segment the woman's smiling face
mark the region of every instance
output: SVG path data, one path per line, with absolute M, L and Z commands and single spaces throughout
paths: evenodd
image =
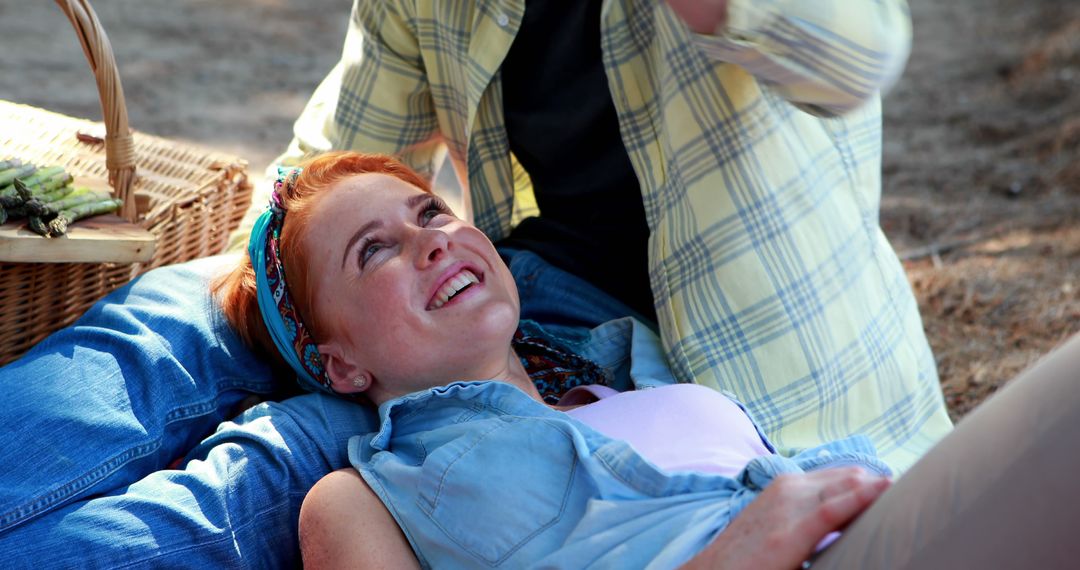
M 396 177 L 380 174 L 359 174 L 333 185 L 315 206 L 303 249 L 310 258 L 308 286 L 312 293 L 314 317 L 323 336 L 319 351 L 338 392 L 355 391 L 351 381 L 362 374 L 371 380 L 368 395 L 376 402 L 454 381 L 490 379 L 504 373 L 508 358 L 515 358 L 509 344 L 518 324 L 519 302 L 512 276 L 490 241 L 480 230 L 453 215 L 438 198 Z

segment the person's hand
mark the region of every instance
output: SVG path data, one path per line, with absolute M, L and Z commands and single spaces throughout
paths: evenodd
M 667 3 L 672 9 L 687 25 L 694 32 L 704 34 L 712 34 L 727 21 L 727 0 L 667 0 Z
M 734 569 L 791 570 L 809 558 L 817 544 L 829 533 L 843 528 L 873 503 L 892 484 L 888 478 L 871 475 L 857 467 L 845 467 L 795 475 L 780 475 L 740 513 L 709 547 L 685 565 L 683 569 L 714 568 Z

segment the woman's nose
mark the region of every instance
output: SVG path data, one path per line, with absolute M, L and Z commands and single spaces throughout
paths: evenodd
M 424 268 L 439 261 L 446 254 L 450 244 L 448 235 L 439 229 L 430 229 L 424 228 L 419 230 L 417 238 L 419 246 L 416 260 L 418 268 Z

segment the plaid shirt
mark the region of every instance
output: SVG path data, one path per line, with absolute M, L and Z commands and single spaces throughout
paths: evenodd
M 789 453 L 854 433 L 869 434 L 888 463 L 900 472 L 950 428 L 933 362 L 909 282 L 879 226 L 881 123 L 879 91 L 896 77 L 907 56 L 911 23 L 903 0 L 730 0 L 728 25 L 710 37 L 691 33 L 665 4 L 652 0 L 607 0 L 601 14 L 603 61 L 625 145 L 640 183 L 650 231 L 650 276 L 665 348 L 679 378 L 734 392 L 781 451 Z M 447 156 L 458 176 L 458 208 L 494 240 L 506 236 L 515 221 L 535 208 L 526 175 L 509 151 L 502 111 L 499 69 L 523 17 L 525 0 L 363 0 L 355 4 L 342 59 L 317 91 L 296 126 L 296 137 L 282 162 L 331 147 L 393 153 L 427 174 Z

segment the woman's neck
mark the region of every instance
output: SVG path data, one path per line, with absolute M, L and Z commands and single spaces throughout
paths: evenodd
M 464 379 L 497 381 L 515 386 L 537 401 L 544 403 L 535 385 L 526 371 L 520 359 L 512 347 L 508 347 L 504 356 L 488 362 L 486 366 L 477 367 L 470 372 L 460 371 L 456 373 L 454 377 L 441 380 L 433 380 L 428 387 L 433 388 L 446 385 L 452 382 Z M 385 402 L 406 395 L 407 392 L 386 391 L 378 388 L 370 390 L 367 394 L 372 403 L 379 407 Z M 418 390 L 415 385 L 411 390 Z
M 540 395 L 534 383 L 526 371 L 519 357 L 512 347 L 510 348 L 505 368 L 501 376 L 496 376 L 492 379 L 500 380 L 517 387 L 523 391 L 532 398 L 539 402 L 544 403 L 543 399 Z
M 523 391 L 532 398 L 539 402 L 544 404 L 553 409 L 559 411 L 568 411 L 590 402 L 580 402 L 572 405 L 564 406 L 548 404 L 542 398 L 535 384 L 529 376 L 515 351 L 511 350 L 511 358 L 508 364 L 507 371 L 504 376 L 506 378 L 505 382 L 514 385 Z M 596 401 L 595 396 L 590 401 Z

